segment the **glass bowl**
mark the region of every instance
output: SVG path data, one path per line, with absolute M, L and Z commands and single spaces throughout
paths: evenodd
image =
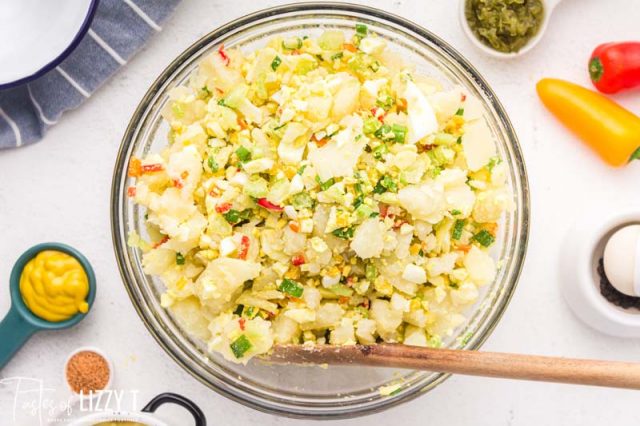
M 127 176 L 127 167 L 131 156 L 143 157 L 147 152 L 160 151 L 167 143 L 168 125 L 161 120 L 160 112 L 168 100 L 167 92 L 172 88 L 185 83 L 202 57 L 222 45 L 250 50 L 262 46 L 271 36 L 318 35 L 327 27 L 353 32 L 356 21 L 364 23 L 374 32 L 387 40 L 389 47 L 402 55 L 420 71 L 436 78 L 446 87 L 459 84 L 478 97 L 486 108 L 486 119 L 495 136 L 499 155 L 508 167 L 508 184 L 513 191 L 516 208 L 503 218 L 493 253 L 501 266 L 494 282 L 484 287 L 480 299 L 467 313 L 468 320 L 443 344 L 452 348 L 477 349 L 488 336 L 499 320 L 513 293 L 524 259 L 528 236 L 529 218 L 528 186 L 525 168 L 517 138 L 503 108 L 486 82 L 464 58 L 446 43 L 428 31 L 400 17 L 372 8 L 341 3 L 303 3 L 276 7 L 243 17 L 215 30 L 198 40 L 168 66 L 151 86 L 135 111 L 124 136 L 115 167 L 112 190 L 111 218 L 113 238 L 117 260 L 126 287 L 134 306 L 150 332 L 173 359 L 197 379 L 215 391 L 255 409 L 292 417 L 330 418 L 355 416 L 373 413 L 409 400 L 432 389 L 448 377 L 444 374 L 380 368 L 367 368 L 270 365 L 255 359 L 246 366 L 234 364 L 208 352 L 204 343 L 192 338 L 182 330 L 170 313 L 159 306 L 163 285 L 158 279 L 143 274 L 140 249 L 126 246 L 128 233 L 133 230 L 145 236 L 144 211 L 127 197 L 127 189 L 132 183 Z M 391 396 L 382 396 L 378 388 L 391 384 L 400 386 Z

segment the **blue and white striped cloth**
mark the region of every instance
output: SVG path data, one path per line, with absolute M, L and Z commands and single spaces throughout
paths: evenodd
M 94 19 L 88 32 L 76 49 L 57 67 L 36 80 L 17 87 L 0 91 L 0 149 L 19 147 L 39 141 L 50 127 L 56 123 L 65 111 L 78 107 L 112 75 L 131 58 L 138 49 L 156 32 L 161 30 L 160 26 L 171 13 L 180 0 L 100 0 Z

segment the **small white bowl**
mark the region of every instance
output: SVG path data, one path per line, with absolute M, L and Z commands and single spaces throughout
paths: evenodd
M 506 53 L 498 51 L 488 46 L 478 39 L 469 26 L 468 22 L 465 15 L 465 4 L 467 0 L 459 0 L 459 14 L 460 22 L 464 32 L 474 45 L 488 55 L 496 58 L 507 59 L 515 58 L 523 55 L 535 47 L 543 37 L 548 25 L 552 13 L 556 7 L 562 0 L 542 0 L 544 7 L 544 12 L 543 21 L 536 35 L 522 48 L 518 52 Z
M 640 311 L 636 309 L 624 309 L 614 305 L 605 299 L 600 292 L 599 275 L 596 270 L 598 260 L 602 257 L 606 243 L 611 235 L 623 226 L 640 223 L 640 210 L 636 210 L 617 213 L 608 218 L 597 217 L 587 219 L 577 224 L 568 232 L 563 249 L 563 255 L 560 266 L 560 283 L 562 293 L 567 303 L 576 316 L 589 326 L 603 333 L 619 337 L 636 338 L 640 337 Z
M 12 87 L 34 79 L 53 69 L 74 50 L 88 30 L 98 4 L 98 0 L 1 0 L 0 5 L 0 82 L 0 89 Z
M 67 367 L 72 357 L 77 354 L 85 351 L 89 352 L 93 352 L 99 355 L 104 358 L 108 366 L 109 370 L 109 379 L 106 385 L 102 390 L 106 390 L 110 388 L 113 381 L 114 374 L 114 370 L 113 365 L 111 361 L 107 355 L 100 349 L 96 347 L 87 346 L 85 347 L 81 347 L 77 349 L 70 353 L 66 360 L 64 364 L 64 376 L 65 382 L 73 395 L 79 398 L 92 398 L 99 394 L 100 391 L 91 393 L 87 395 L 81 395 L 77 393 L 73 390 L 68 382 L 67 377 Z

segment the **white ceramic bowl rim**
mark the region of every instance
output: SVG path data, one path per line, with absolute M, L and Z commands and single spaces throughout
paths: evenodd
M 83 417 L 72 422 L 69 426 L 93 426 L 97 423 L 101 422 L 116 421 L 129 421 L 142 423 L 147 426 L 169 426 L 168 424 L 160 420 L 152 414 L 145 413 L 123 412 L 108 411 L 108 412 L 95 413 Z
M 42 7 L 39 0 L 35 1 L 21 0 L 4 0 L 0 6 L 0 37 L 4 40 L 8 39 L 20 41 L 24 44 L 17 43 L 5 43 L 0 50 L 0 89 L 10 88 L 33 80 L 52 70 L 71 54 L 79 44 L 89 29 L 98 6 L 99 0 L 72 0 L 49 2 L 44 3 L 56 3 L 48 6 L 60 9 L 62 13 L 55 15 L 62 19 L 55 20 L 56 27 L 52 27 L 52 18 L 48 10 Z M 20 19 L 16 22 L 12 12 L 24 16 L 28 16 L 33 20 L 28 24 Z M 34 14 L 27 9 L 32 5 L 42 13 Z M 74 10 L 78 11 L 74 14 L 67 13 Z M 21 27 L 25 32 L 20 33 Z M 15 63 L 15 67 L 10 66 Z
M 507 53 L 496 50 L 485 44 L 473 33 L 468 24 L 465 13 L 465 5 L 468 0 L 459 0 L 459 12 L 460 24 L 465 34 L 476 47 L 488 55 L 498 58 L 507 59 L 515 58 L 524 55 L 535 47 L 543 37 L 547 29 L 550 19 L 552 13 L 555 8 L 562 0 L 542 0 L 544 6 L 543 15 L 543 20 L 537 33 L 519 51 Z

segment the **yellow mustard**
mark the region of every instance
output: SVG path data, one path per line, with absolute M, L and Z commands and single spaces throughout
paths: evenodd
M 63 252 L 52 250 L 47 250 L 39 253 L 25 265 L 20 278 L 20 291 L 24 302 L 28 309 L 37 316 L 47 321 L 58 322 L 69 319 L 79 312 L 84 313 L 88 312 L 89 307 L 86 298 L 89 292 L 89 283 L 87 275 L 79 261 L 74 257 Z

